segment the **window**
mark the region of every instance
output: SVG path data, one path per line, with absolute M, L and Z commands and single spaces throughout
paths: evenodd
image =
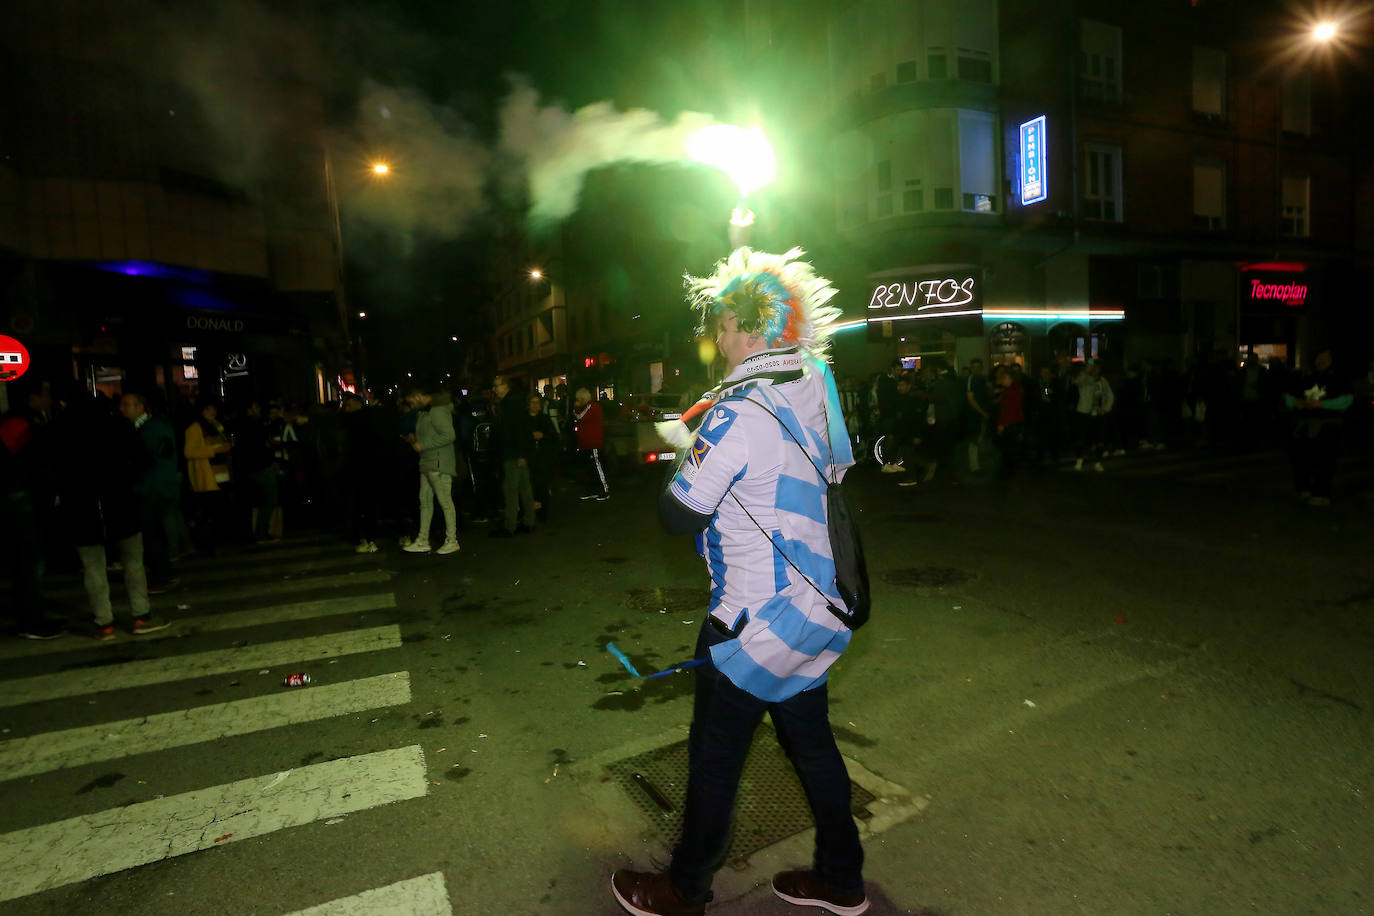
M 902 61 L 898 63 L 896 69 L 896 81 L 898 84 L 915 82 L 917 78 L 917 64 L 915 60 Z
M 928 56 L 927 77 L 932 80 L 948 78 L 947 65 L 947 58 L 942 49 L 932 48 Z
M 1309 77 L 1304 74 L 1285 79 L 1282 88 L 1282 131 L 1303 135 L 1311 135 L 1311 85 Z
M 891 160 L 883 160 L 876 164 L 877 191 L 882 192 L 890 191 L 892 182 L 891 171 Z
M 1122 221 L 1121 194 L 1121 151 L 1119 147 L 1090 144 L 1085 147 L 1085 159 L 1083 205 L 1083 215 L 1085 219 L 1100 221 L 1118 222 Z
M 1310 236 L 1310 228 L 1308 216 L 1310 191 L 1310 177 L 1285 175 L 1282 184 L 1282 210 L 1281 233 L 1287 237 L 1303 238 Z
M 958 79 L 986 83 L 992 83 L 992 65 L 990 55 L 986 52 L 976 51 L 960 48 L 957 63 Z
M 1119 27 L 1091 20 L 1082 20 L 1080 31 L 1080 91 L 1084 98 L 1113 102 L 1121 101 L 1122 96 L 1122 54 L 1121 31 Z
M 991 213 L 996 211 L 997 187 L 995 172 L 994 117 L 989 113 L 961 110 L 958 114 L 960 181 L 962 196 L 962 209 L 970 212 Z
M 1193 168 L 1193 223 L 1196 228 L 1211 230 L 1217 230 L 1225 228 L 1225 168 L 1221 163 L 1195 162 Z
M 892 164 L 890 160 L 883 160 L 876 163 L 875 169 L 876 185 L 877 194 L 874 201 L 876 219 L 893 215 L 892 182 Z
M 906 190 L 903 193 L 903 210 L 907 212 L 917 212 L 924 209 L 924 192 L 920 189 Z
M 1226 76 L 1226 56 L 1224 52 L 1209 48 L 1193 47 L 1193 74 L 1192 107 L 1195 112 L 1220 118 L 1225 116 Z

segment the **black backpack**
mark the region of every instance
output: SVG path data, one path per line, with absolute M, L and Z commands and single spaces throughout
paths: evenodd
M 862 543 L 856 520 L 840 483 L 827 478 L 791 430 L 765 405 L 744 395 L 738 399 L 751 401 L 773 417 L 799 447 L 826 486 L 825 497 L 828 535 L 836 572 L 835 587 L 847 608 L 841 610 L 827 600 L 827 609 L 851 630 L 857 630 L 869 620 L 871 607 L 870 586 Z M 824 598 L 824 592 L 798 569 L 770 537 L 769 541 L 780 556 Z M 732 497 L 767 538 L 767 533 L 731 492 Z

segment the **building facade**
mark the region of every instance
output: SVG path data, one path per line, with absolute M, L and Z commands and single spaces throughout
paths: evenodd
M 24 341 L 33 355 L 33 373 L 55 383 L 70 378 L 107 393 L 164 391 L 171 399 L 278 397 L 309 403 L 329 396 L 350 372 L 335 204 L 328 167 L 323 103 L 316 90 L 274 73 L 268 50 L 214 48 L 189 33 L 179 38 L 160 5 L 141 0 L 121 5 L 25 1 L 10 6 L 0 45 L 0 68 L 13 92 L 0 135 L 0 328 Z
M 1353 306 L 1374 248 L 1370 211 L 1374 185 L 1359 169 L 1366 134 L 1355 123 L 1365 84 L 1340 42 L 1314 39 L 1311 23 L 1279 15 L 1278 5 L 1189 2 L 1126 4 L 1077 0 L 914 0 L 864 0 L 844 7 L 829 26 L 837 228 L 858 254 L 848 284 L 868 301 L 848 297 L 847 313 L 868 316 L 867 330 L 843 341 L 840 355 L 876 369 L 894 358 L 938 354 L 963 362 L 974 356 L 1032 364 L 1061 353 L 1123 364 L 1147 357 L 1180 365 L 1193 358 L 1276 357 L 1301 366 L 1317 346 L 1369 324 Z

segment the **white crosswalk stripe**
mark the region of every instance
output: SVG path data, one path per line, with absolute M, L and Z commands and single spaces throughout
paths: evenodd
M 452 910 L 442 873 L 436 872 L 415 878 L 290 913 L 285 916 L 395 916 L 400 913 L 406 916 L 447 916 Z
M 138 636 L 139 643 L 203 633 L 255 628 L 263 625 L 290 622 L 362 612 L 396 608 L 395 594 L 388 592 L 364 595 L 306 601 L 245 610 L 175 618 L 168 629 Z M 25 640 L 0 644 L 0 659 L 71 651 L 71 644 L 62 640 L 46 641 L 31 641 Z M 96 645 L 101 649 L 112 649 L 128 644 L 114 641 Z
M 315 764 L 266 776 L 260 776 L 0 835 L 0 902 L 110 873 L 324 819 L 426 795 L 427 783 L 422 749 L 417 745 Z
M 285 726 L 411 702 L 409 673 L 400 672 L 297 691 L 273 694 L 120 721 L 52 732 L 0 742 L 0 773 L 11 779 Z
M 101 655 L 111 646 L 145 655 L 176 645 L 175 637 L 194 636 L 213 647 L 218 634 L 331 619 L 397 607 L 395 593 L 376 589 L 393 575 L 341 553 L 336 545 L 306 541 L 281 549 L 221 558 L 205 563 L 171 599 L 208 608 L 198 614 L 173 616 L 170 629 L 114 643 L 16 642 L 0 647 L 0 657 L 52 672 L 0 680 L 0 709 L 274 667 L 307 670 L 311 663 L 396 649 L 402 645 L 400 626 L 393 624 L 341 630 L 320 635 L 132 659 Z M 182 855 L 427 795 L 429 785 L 422 750 L 416 745 L 365 753 L 263 775 L 217 782 L 214 772 L 193 771 L 181 784 L 207 787 L 32 826 L 20 821 L 0 837 L 0 903 Z M 277 729 L 290 730 L 371 710 L 404 706 L 412 701 L 410 673 L 405 670 L 323 684 L 318 681 L 343 667 L 318 672 L 311 686 L 200 706 L 144 713 L 116 703 L 128 718 L 48 731 L 0 741 L 0 780 L 49 779 L 58 772 L 147 754 L 144 766 L 158 767 L 160 754 Z M 320 904 L 300 913 L 348 915 L 374 913 L 451 914 L 444 876 L 437 871 Z M 56 670 L 43 657 L 83 649 L 91 659 Z M 338 590 L 339 597 L 283 602 L 279 596 L 318 589 Z M 212 612 L 222 599 L 229 609 Z
M 61 672 L 7 681 L 0 693 L 0 708 L 93 693 L 266 667 L 312 659 L 320 659 L 398 647 L 401 643 L 399 626 L 391 625 L 339 633 L 187 655 L 132 661 L 106 668 Z

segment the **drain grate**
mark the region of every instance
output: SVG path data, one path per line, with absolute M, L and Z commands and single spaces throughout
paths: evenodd
M 630 608 L 648 611 L 690 612 L 703 611 L 708 605 L 710 596 L 706 589 L 698 588 L 674 587 L 660 588 L 635 588 L 628 592 L 626 603 Z
M 736 861 L 814 826 L 804 792 L 772 729 L 765 725 L 758 728 L 740 783 L 736 804 L 734 833 L 725 861 Z M 688 746 L 685 740 L 608 764 L 609 771 L 669 847 L 675 845 L 680 835 L 688 772 Z M 871 816 L 867 806 L 876 799 L 874 795 L 851 780 L 851 811 L 864 821 Z
M 904 568 L 888 570 L 884 573 L 884 580 L 890 584 L 904 586 L 929 587 L 940 587 L 965 583 L 974 578 L 974 574 L 960 568 L 936 566 Z

